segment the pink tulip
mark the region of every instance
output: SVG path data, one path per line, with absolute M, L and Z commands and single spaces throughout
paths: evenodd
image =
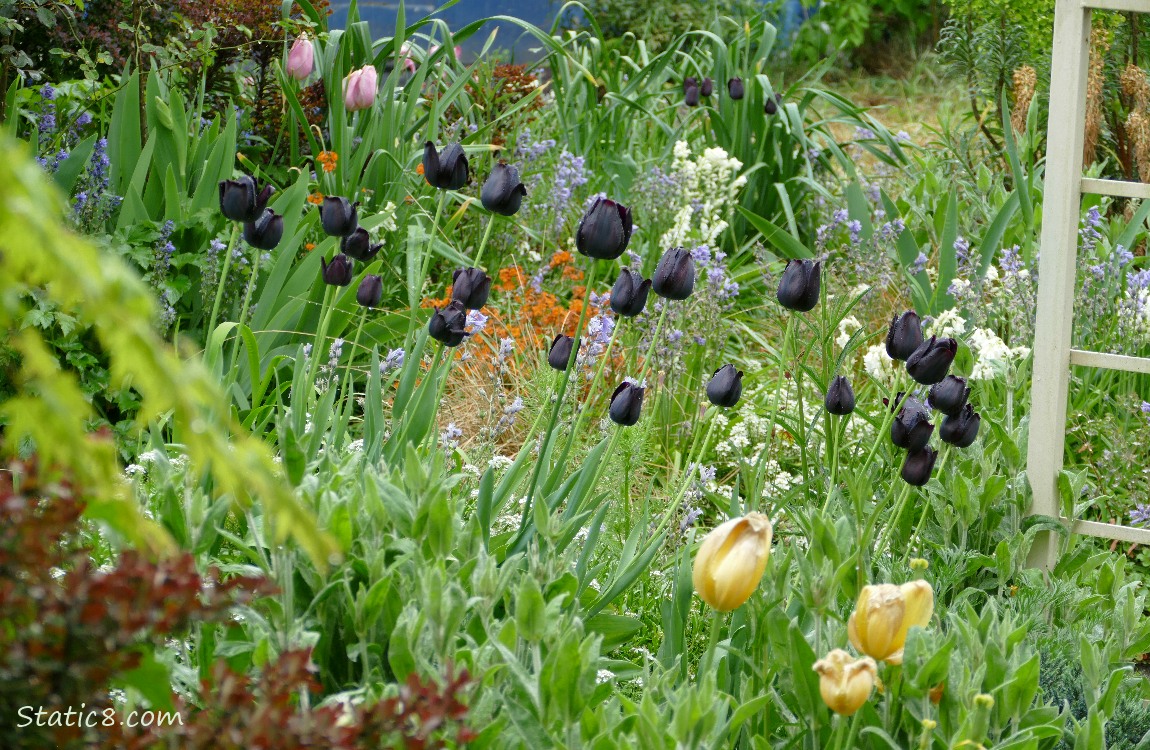
M 408 44 L 404 43 L 399 50 L 399 54 L 403 56 L 403 60 L 402 65 L 409 73 L 415 73 L 416 63 L 410 56 L 411 48 Z
M 457 60 L 461 60 L 462 50 L 461 46 L 457 45 L 453 47 L 454 57 Z M 440 45 L 433 45 L 429 50 L 428 55 L 429 57 L 433 55 L 440 49 Z
M 314 68 L 314 50 L 312 42 L 308 39 L 306 34 L 301 34 L 294 42 L 288 54 L 286 66 L 286 73 L 301 83 L 310 76 Z
M 377 72 L 373 65 L 368 65 L 358 70 L 352 71 L 343 81 L 343 92 L 345 108 L 349 113 L 369 108 L 373 105 L 376 98 L 378 87 Z

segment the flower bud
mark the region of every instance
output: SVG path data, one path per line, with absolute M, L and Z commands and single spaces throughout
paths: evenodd
M 452 299 L 459 302 L 467 309 L 480 310 L 486 303 L 488 299 L 492 282 L 491 278 L 481 270 L 477 268 L 470 267 L 465 269 L 457 269 L 453 275 Z
M 871 657 L 865 657 L 856 660 L 847 652 L 841 649 L 834 649 L 813 665 L 813 669 L 820 675 L 820 693 L 827 706 L 836 713 L 845 716 L 851 716 L 868 700 L 873 690 L 877 676 L 877 665 Z
M 349 257 L 341 253 L 336 255 L 329 264 L 325 258 L 321 257 L 321 275 L 325 284 L 343 287 L 350 285 L 353 277 L 353 263 Z
M 684 103 L 689 107 L 694 107 L 698 106 L 700 97 L 700 89 L 696 86 L 690 86 L 686 88 L 684 99 Z
M 368 274 L 362 280 L 358 288 L 356 297 L 357 301 L 361 306 L 369 308 L 374 308 L 379 306 L 382 296 L 383 289 L 382 284 L 382 279 L 380 275 Z
M 728 82 L 728 87 L 729 97 L 733 100 L 740 100 L 744 98 L 745 92 L 744 84 L 741 78 L 737 77 L 731 77 Z
M 692 579 L 695 591 L 708 606 L 720 612 L 732 611 L 745 603 L 758 587 L 764 573 L 769 558 L 772 536 L 772 525 L 765 515 L 752 511 L 744 516 L 726 521 L 707 534 L 695 556 Z
M 626 248 L 632 233 L 632 214 L 629 208 L 609 199 L 596 197 L 581 219 L 576 230 L 576 247 L 581 254 L 597 259 L 612 260 L 621 256 Z
M 907 360 L 923 342 L 923 335 L 920 321 L 918 315 L 912 311 L 907 311 L 900 315 L 892 318 L 886 341 L 887 354 L 893 359 L 903 361 Z
M 283 234 L 283 217 L 275 213 L 269 208 L 264 210 L 261 216 L 255 222 L 246 222 L 243 227 L 244 240 L 253 247 L 264 250 L 272 250 L 277 246 Z
M 931 446 L 927 445 L 918 451 L 908 453 L 901 468 L 901 477 L 904 481 L 913 486 L 924 486 L 929 481 L 938 454 Z
M 525 186 L 521 181 L 518 168 L 501 161 L 494 165 L 491 173 L 481 189 L 481 201 L 486 210 L 505 216 L 511 216 L 517 213 L 521 206 L 522 199 L 527 193 Z
M 699 95 L 705 98 L 709 98 L 713 92 L 713 80 L 709 77 L 705 77 L 699 87 Z
M 892 422 L 890 434 L 892 443 L 897 447 L 913 452 L 921 450 L 929 441 L 935 427 L 929 420 L 930 413 L 920 401 L 913 397 L 908 397 L 904 402 L 897 416 Z
M 295 41 L 290 49 L 285 66 L 285 70 L 289 76 L 301 82 L 307 79 L 314 70 L 314 51 L 313 44 L 306 34 L 300 34 Z
M 345 237 L 355 231 L 358 225 L 357 202 L 350 202 L 347 198 L 334 196 L 326 196 L 319 208 L 321 225 L 325 233 L 330 236 Z
M 940 436 L 943 441 L 959 448 L 966 448 L 973 444 L 979 432 L 981 418 L 979 414 L 973 410 L 972 404 L 967 403 L 960 412 L 955 415 L 945 417 L 940 428 Z
M 692 76 L 684 77 L 682 87 L 685 94 L 688 89 L 693 87 L 696 88 L 698 87 L 698 82 L 696 77 Z
M 949 416 L 957 416 L 967 402 L 970 392 L 966 379 L 955 375 L 948 375 L 939 382 L 931 387 L 928 396 L 928 400 L 931 407 Z
M 449 347 L 459 346 L 467 336 L 466 325 L 467 311 L 459 301 L 453 301 L 443 308 L 436 310 L 429 321 L 428 328 L 429 336 Z
M 782 93 L 777 93 L 772 97 L 768 95 L 764 104 L 764 111 L 766 115 L 771 116 L 775 115 L 778 111 L 779 107 L 782 102 Z
M 779 283 L 776 296 L 779 303 L 785 308 L 800 312 L 807 312 L 813 309 L 819 301 L 820 291 L 820 269 L 821 263 L 807 259 L 790 259 L 787 263 Z
M 611 420 L 622 426 L 633 426 L 639 420 L 645 388 L 629 381 L 624 381 L 617 388 L 612 395 L 609 408 L 609 416 Z
M 376 69 L 371 64 L 360 69 L 352 71 L 343 81 L 343 96 L 345 108 L 348 112 L 354 112 L 370 108 L 374 104 L 378 89 L 378 81 Z
M 855 408 L 855 396 L 849 380 L 843 375 L 834 377 L 825 397 L 824 404 L 827 411 L 832 414 L 840 416 L 850 414 Z
M 657 266 L 652 278 L 652 288 L 655 293 L 667 299 L 676 300 L 683 300 L 688 298 L 692 293 L 695 280 L 695 271 L 694 262 L 689 251 L 682 248 L 670 248 L 664 253 Z
M 906 365 L 907 372 L 919 383 L 925 385 L 933 385 L 942 381 L 954 360 L 958 350 L 957 340 L 950 338 L 938 339 L 935 335 L 922 343 L 907 360 Z
M 557 334 L 553 340 L 548 356 L 548 362 L 549 366 L 558 371 L 565 371 L 570 361 L 574 342 L 573 337 L 562 334 Z
M 643 279 L 640 273 L 624 266 L 610 293 L 610 307 L 617 314 L 626 317 L 634 317 L 640 314 L 644 309 L 651 286 L 651 280 Z
M 435 188 L 449 190 L 458 190 L 467 185 L 469 178 L 469 164 L 461 144 L 455 143 L 448 145 L 442 153 L 438 153 L 433 142 L 427 140 L 423 158 L 424 176 L 428 184 Z
M 853 646 L 859 651 L 875 659 L 896 665 L 902 663 L 903 653 L 908 632 L 911 627 L 925 627 L 929 622 L 933 613 L 934 599 L 932 587 L 926 581 L 918 580 L 900 585 L 888 584 L 866 585 L 860 593 L 855 608 L 848 621 L 848 637 Z
M 741 398 L 743 372 L 737 370 L 732 364 L 726 364 L 714 373 L 706 387 L 706 394 L 711 403 L 717 406 L 729 408 L 734 407 Z
M 244 222 L 254 222 L 261 218 L 274 189 L 271 185 L 267 185 L 260 191 L 254 178 L 245 174 L 236 180 L 224 180 L 219 183 L 219 199 L 221 213 L 230 220 Z
M 363 227 L 357 227 L 353 232 L 341 238 L 340 247 L 342 253 L 361 262 L 370 262 L 382 247 L 382 243 L 371 244 L 369 232 Z

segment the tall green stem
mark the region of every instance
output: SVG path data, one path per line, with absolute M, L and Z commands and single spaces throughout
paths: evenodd
M 473 267 L 480 268 L 480 262 L 496 221 L 494 213 L 489 219 L 485 228 L 473 262 Z
M 794 330 L 795 317 L 792 313 L 788 318 L 784 335 L 783 346 L 779 353 L 779 369 L 774 390 L 769 421 L 762 451 L 756 464 L 753 480 L 753 486 L 748 487 L 756 504 L 761 497 L 763 475 L 770 449 L 777 420 L 780 394 L 783 387 L 783 382 L 789 358 L 789 351 Z
M 313 388 L 327 332 L 330 322 L 331 313 L 334 306 L 334 299 L 336 286 L 325 284 L 325 289 L 323 301 L 321 305 L 320 320 L 313 345 L 309 365 L 307 382 L 309 390 Z
M 227 278 L 230 271 L 233 251 L 238 237 L 239 229 L 239 222 L 233 222 L 232 231 L 222 264 L 213 306 L 206 332 L 206 337 L 211 335 L 215 328 Z
M 251 298 L 258 278 L 260 267 L 260 260 L 262 253 L 257 251 L 253 261 L 251 274 L 246 288 L 244 297 L 238 322 L 245 326 L 249 310 Z M 230 379 L 234 379 L 235 368 L 241 344 L 239 336 L 237 336 L 232 351 L 227 377 Z

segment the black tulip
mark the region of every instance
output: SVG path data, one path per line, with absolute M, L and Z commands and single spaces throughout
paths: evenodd
M 277 246 L 282 237 L 284 229 L 282 216 L 274 213 L 272 209 L 264 209 L 261 216 L 254 221 L 246 222 L 243 227 L 244 240 L 253 247 L 264 250 L 272 250 Z
M 611 420 L 622 426 L 633 426 L 639 420 L 645 388 L 625 380 L 615 390 L 610 400 L 609 415 Z
M 700 95 L 705 98 L 707 98 L 711 96 L 713 92 L 713 80 L 709 77 L 705 77 L 700 87 Z
M 322 227 L 326 235 L 344 237 L 353 233 L 358 225 L 357 210 L 359 203 L 349 201 L 346 197 L 326 196 L 319 208 Z
M 219 183 L 219 199 L 221 213 L 230 220 L 245 222 L 254 222 L 261 217 L 274 190 L 270 184 L 259 190 L 255 179 L 247 174 L 236 180 L 224 180 Z
M 945 417 L 940 428 L 940 436 L 943 441 L 960 448 L 966 448 L 973 444 L 978 434 L 981 420 L 980 415 L 974 411 L 972 405 L 967 403 L 957 415 Z
M 565 371 L 569 364 L 574 343 L 573 337 L 562 334 L 557 334 L 554 338 L 548 354 L 548 362 L 549 366 L 558 371 Z
M 843 374 L 834 378 L 825 396 L 824 404 L 827 411 L 832 414 L 840 416 L 850 414 L 855 408 L 855 396 L 849 380 Z
M 779 105 L 782 101 L 781 94 L 776 94 L 774 97 L 768 96 L 765 101 L 764 106 L 764 111 L 766 115 L 771 116 L 775 115 L 778 111 Z
M 492 282 L 491 278 L 480 269 L 470 267 L 465 269 L 457 269 L 453 275 L 452 299 L 461 303 L 465 309 L 474 310 L 481 309 L 486 303 L 488 299 Z
M 917 399 L 913 397 L 908 397 L 903 404 L 897 416 L 891 424 L 890 435 L 892 443 L 897 447 L 913 452 L 919 451 L 927 445 L 935 427 L 929 420 L 930 414 L 924 405 Z
M 905 459 L 901 471 L 901 476 L 904 481 L 913 486 L 924 486 L 929 480 L 938 454 L 931 446 L 926 446 L 921 450 L 909 453 Z
M 689 107 L 695 107 L 699 105 L 700 97 L 700 89 L 696 86 L 689 86 L 685 92 L 684 103 Z
M 626 317 L 634 317 L 640 314 L 644 309 L 652 282 L 648 279 L 643 279 L 640 273 L 624 266 L 613 287 L 610 296 L 610 307 L 616 314 Z
M 706 394 L 711 403 L 717 406 L 729 408 L 734 407 L 741 398 L 743 372 L 736 370 L 732 364 L 726 364 L 714 373 L 706 387 Z
M 948 375 L 941 381 L 931 387 L 928 396 L 930 406 L 939 411 L 951 417 L 956 416 L 967 402 L 970 392 L 966 379 L 955 375 Z
M 779 283 L 776 296 L 779 303 L 785 308 L 800 312 L 808 312 L 818 304 L 820 292 L 820 283 L 821 263 L 807 259 L 790 259 L 787 263 Z
M 655 293 L 667 299 L 676 300 L 686 299 L 692 294 L 695 278 L 695 271 L 694 262 L 690 252 L 682 248 L 670 248 L 664 253 L 657 266 L 651 281 L 651 287 Z
M 491 173 L 481 189 L 481 201 L 486 210 L 505 216 L 512 216 L 519 211 L 523 198 L 527 193 L 525 186 L 521 181 L 518 168 L 500 160 L 493 168 Z
M 367 230 L 362 227 L 357 227 L 353 232 L 341 238 L 340 247 L 342 253 L 361 262 L 370 262 L 382 248 L 383 243 L 371 243 L 370 236 Z
M 612 260 L 622 255 L 626 248 L 632 233 L 633 226 L 631 209 L 610 199 L 596 197 L 579 222 L 576 232 L 576 247 L 580 253 L 595 259 Z
M 433 142 L 427 140 L 423 157 L 424 175 L 427 183 L 436 188 L 451 190 L 457 190 L 467 185 L 469 178 L 469 167 L 467 158 L 460 143 L 453 143 L 446 147 L 442 153 L 438 153 Z
M 356 297 L 357 301 L 361 306 L 369 308 L 374 308 L 379 306 L 383 294 L 382 279 L 380 275 L 369 274 L 364 276 L 358 288 Z
M 924 341 L 920 319 L 914 311 L 907 311 L 892 318 L 886 341 L 886 350 L 891 359 L 903 361 L 907 360 Z
M 466 325 L 467 311 L 459 301 L 453 301 L 443 308 L 436 310 L 429 321 L 428 328 L 429 335 L 447 346 L 452 347 L 460 345 L 467 336 Z
M 683 85 L 682 85 L 684 93 L 686 93 L 688 89 L 693 87 L 696 88 L 698 87 L 698 82 L 696 77 L 692 76 L 688 76 L 683 79 Z
M 919 383 L 925 385 L 933 385 L 942 381 L 954 360 L 958 350 L 958 345 L 956 340 L 952 338 L 939 339 L 933 335 L 931 338 L 923 342 L 907 360 L 906 365 L 907 372 Z
M 330 285 L 344 287 L 350 285 L 353 277 L 353 262 L 349 257 L 341 253 L 336 255 L 329 264 L 321 255 L 321 274 L 324 282 Z
M 729 95 L 732 100 L 741 100 L 745 94 L 744 84 L 741 78 L 737 77 L 731 77 L 728 82 L 728 89 Z

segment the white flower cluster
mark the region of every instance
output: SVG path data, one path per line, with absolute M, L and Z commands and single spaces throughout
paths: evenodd
M 960 338 L 964 336 L 967 322 L 954 308 L 942 312 L 929 323 L 926 328 L 927 334 L 936 336 L 940 338 Z
M 660 247 L 714 245 L 718 237 L 728 226 L 727 215 L 737 201 L 739 191 L 746 183 L 746 176 L 735 176 L 744 164 L 719 147 L 707 148 L 701 156 L 693 158 L 688 142 L 678 141 L 674 147 L 672 173 L 677 174 L 679 201 L 673 225 L 660 239 Z
M 1011 348 L 993 331 L 983 328 L 976 328 L 970 336 L 967 342 L 978 355 L 978 359 L 970 375 L 971 380 L 993 379 L 1006 374 L 1012 364 L 1029 356 L 1030 352 L 1029 347 L 1022 346 Z
M 855 332 L 862 328 L 862 324 L 853 316 L 849 316 L 840 321 L 838 328 L 839 334 L 835 340 L 836 345 L 841 348 L 845 348 L 848 343 Z
M 875 344 L 868 348 L 863 357 L 864 369 L 871 378 L 883 384 L 889 385 L 893 382 L 896 372 L 896 366 L 894 360 L 887 354 L 885 342 Z

